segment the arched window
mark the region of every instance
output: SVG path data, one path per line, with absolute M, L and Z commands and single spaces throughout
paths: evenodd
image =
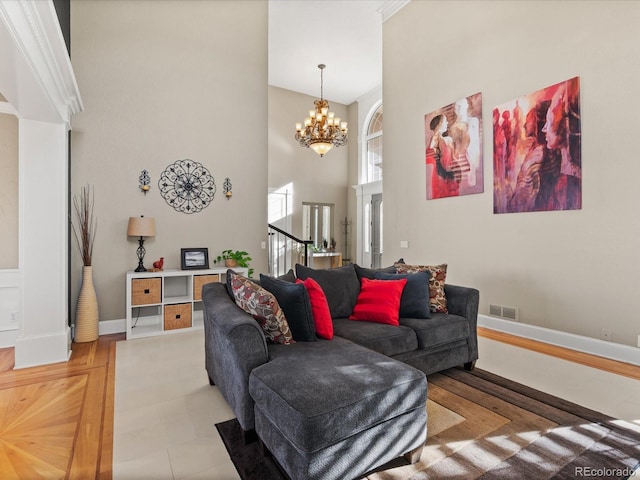
M 382 180 L 383 150 L 383 131 L 382 127 L 383 123 L 383 108 L 381 103 L 372 115 L 368 125 L 364 141 L 365 145 L 366 159 L 366 164 L 363 169 L 363 183 L 368 183 Z

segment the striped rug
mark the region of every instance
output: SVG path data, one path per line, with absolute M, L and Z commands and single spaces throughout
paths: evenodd
M 587 478 L 617 479 L 640 478 L 640 425 L 618 420 L 481 370 L 467 372 L 461 369 L 451 369 L 428 377 L 428 439 L 419 462 L 410 466 L 402 459 L 391 462 L 365 477 L 369 480 L 479 479 L 564 479 Z M 246 445 L 242 442 L 237 421 L 233 420 L 216 425 L 242 480 L 280 480 L 284 478 L 270 459 L 261 457 L 257 443 Z

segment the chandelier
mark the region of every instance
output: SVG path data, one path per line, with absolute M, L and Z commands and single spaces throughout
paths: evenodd
M 315 109 L 309 111 L 309 116 L 305 119 L 304 124 L 300 123 L 296 123 L 296 130 L 295 139 L 299 142 L 301 146 L 313 149 L 321 157 L 334 147 L 339 147 L 347 144 L 348 136 L 347 122 L 341 122 L 339 117 L 335 117 L 334 112 L 329 112 L 329 103 L 323 99 L 323 70 L 326 66 L 323 63 L 317 66 L 321 72 L 321 98 L 314 101 Z

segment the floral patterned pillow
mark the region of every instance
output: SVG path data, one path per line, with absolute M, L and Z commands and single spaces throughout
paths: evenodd
M 416 273 L 426 271 L 430 273 L 429 285 L 430 305 L 431 312 L 448 313 L 447 302 L 444 290 L 447 270 L 447 264 L 443 264 L 434 266 L 420 265 L 412 265 L 401 263 L 394 264 L 397 274 Z
M 233 296 L 237 305 L 256 319 L 260 325 L 267 339 L 273 342 L 287 345 L 295 343 L 293 339 L 288 323 L 274 295 L 247 278 L 236 273 L 229 273 L 228 271 L 227 275 L 231 275 L 229 282 Z

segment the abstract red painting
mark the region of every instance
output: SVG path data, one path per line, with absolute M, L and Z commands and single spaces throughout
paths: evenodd
M 426 194 L 428 200 L 440 198 L 473 194 L 483 192 L 482 121 L 482 93 L 476 93 L 424 116 L 425 117 L 426 165 Z
M 581 133 L 579 93 L 580 89 L 579 76 L 500 105 L 493 109 L 493 135 L 494 213 L 507 213 L 581 209 Z

